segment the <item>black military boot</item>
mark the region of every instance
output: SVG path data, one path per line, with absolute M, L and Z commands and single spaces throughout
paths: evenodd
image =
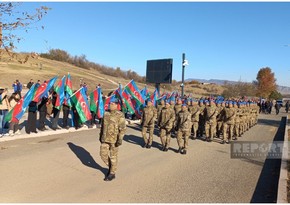
M 151 145 L 149 144 L 147 144 L 146 148 L 149 149 L 151 148 Z
M 115 174 L 110 174 L 103 180 L 107 181 L 110 181 L 114 179 L 115 179 Z
M 220 144 L 224 144 L 225 142 L 223 139 L 220 143 Z
M 146 142 L 143 146 L 143 148 L 146 148 L 148 145 Z
M 183 149 L 182 154 L 185 155 L 186 155 L 187 151 L 188 150 Z
M 181 153 L 182 152 L 182 148 L 179 148 L 177 151 L 177 153 Z

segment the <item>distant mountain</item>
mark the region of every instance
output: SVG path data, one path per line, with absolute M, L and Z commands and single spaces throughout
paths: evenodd
M 190 79 L 186 79 L 185 82 L 190 81 L 197 81 L 201 83 L 211 83 L 220 85 L 224 85 L 226 81 L 228 84 L 235 84 L 239 82 L 237 81 L 230 81 L 226 80 L 212 79 L 208 80 L 204 79 L 198 79 L 188 78 Z
M 201 83 L 210 83 L 220 85 L 224 85 L 225 83 L 225 82 L 229 84 L 236 84 L 239 82 L 237 81 L 222 80 L 216 79 L 212 79 L 208 80 L 204 79 L 200 79 L 188 78 L 190 79 L 186 79 L 185 82 L 189 81 L 193 81 L 193 80 L 197 81 Z M 284 86 L 282 86 L 278 85 L 277 88 L 278 88 L 278 92 L 279 92 L 284 95 L 285 94 L 290 94 L 290 87 Z

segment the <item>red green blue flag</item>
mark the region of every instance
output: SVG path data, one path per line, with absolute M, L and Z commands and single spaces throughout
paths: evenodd
M 9 112 L 5 117 L 4 121 L 6 122 L 10 122 L 11 120 L 15 121 L 15 119 L 20 120 L 24 114 L 26 110 L 26 109 L 31 101 L 34 93 L 35 87 L 36 84 L 33 84 L 26 94 L 20 99 L 17 103 Z
M 87 97 L 84 90 L 84 87 L 82 87 L 72 95 L 70 99 L 72 103 L 75 107 L 77 112 L 78 112 L 80 119 L 80 120 L 82 123 L 86 122 L 86 121 L 91 119 L 91 116 L 90 109 Z

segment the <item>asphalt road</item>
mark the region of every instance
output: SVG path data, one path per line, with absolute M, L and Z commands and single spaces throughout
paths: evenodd
M 220 145 L 218 139 L 211 143 L 198 140 L 190 140 L 187 156 L 175 153 L 177 146 L 176 139 L 171 139 L 171 149 L 167 152 L 160 152 L 160 139 L 155 135 L 152 149 L 142 149 L 143 141 L 138 126 L 128 126 L 127 132 L 122 145 L 119 150 L 119 161 L 116 179 L 110 182 L 103 181 L 107 169 L 99 156 L 100 144 L 98 140 L 99 129 L 92 129 L 76 132 L 21 139 L 0 142 L 0 203 L 12 202 L 43 203 L 75 203 L 104 203 L 108 202 L 125 203 L 236 203 L 263 202 L 275 202 L 276 192 L 275 187 L 279 162 L 274 160 L 268 160 L 264 157 L 256 159 L 231 159 L 230 154 L 230 145 Z M 258 124 L 249 130 L 239 141 L 256 141 L 271 142 L 283 135 L 280 124 L 281 118 L 287 114 L 282 113 L 278 115 L 260 115 Z

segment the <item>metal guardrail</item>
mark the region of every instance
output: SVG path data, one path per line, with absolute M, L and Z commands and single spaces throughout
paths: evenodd
M 278 185 L 277 202 L 278 203 L 288 203 L 288 199 L 287 195 L 288 189 L 287 191 L 288 172 L 288 168 L 287 166 L 289 153 L 288 144 L 289 144 L 288 139 L 288 114 L 286 117 L 285 128 L 284 137 L 283 150 L 281 162 L 280 172 Z

